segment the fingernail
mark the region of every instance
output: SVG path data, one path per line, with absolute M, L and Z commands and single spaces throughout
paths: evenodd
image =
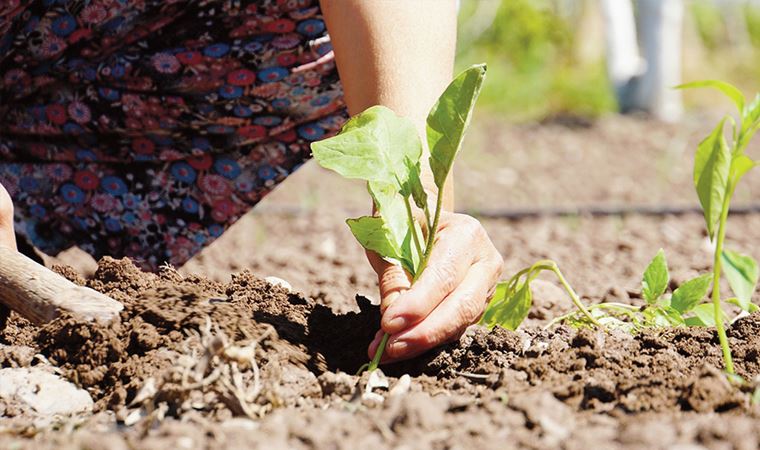
M 385 331 L 392 334 L 405 329 L 407 324 L 407 320 L 402 317 L 396 317 L 391 319 L 386 322 L 384 327 Z
M 388 349 L 392 356 L 397 357 L 402 356 L 407 350 L 409 346 L 407 342 L 402 340 L 398 340 L 388 344 Z

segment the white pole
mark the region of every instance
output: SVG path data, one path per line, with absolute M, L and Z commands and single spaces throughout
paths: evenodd
M 621 111 L 626 112 L 633 108 L 632 99 L 633 80 L 644 72 L 646 65 L 640 56 L 637 41 L 635 17 L 631 0 L 600 0 L 605 23 L 607 65 L 608 75 L 613 86 Z
M 639 108 L 649 112 L 654 116 L 665 121 L 675 121 L 679 119 L 683 111 L 681 92 L 672 88 L 681 83 L 682 69 L 682 34 L 684 11 L 684 0 L 638 0 L 641 25 L 641 43 L 647 63 L 647 69 L 642 77 L 636 90 L 634 102 Z

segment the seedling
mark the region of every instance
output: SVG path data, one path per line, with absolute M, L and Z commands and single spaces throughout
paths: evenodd
M 507 281 L 498 283 L 493 296 L 481 319 L 480 324 L 492 328 L 497 325 L 514 331 L 528 315 L 532 302 L 533 297 L 530 284 L 542 271 L 548 271 L 555 274 L 569 297 L 578 310 L 570 314 L 577 318 L 578 323 L 582 322 L 604 328 L 604 324 L 587 308 L 583 304 L 574 290 L 564 277 L 557 264 L 551 260 L 541 260 L 531 266 L 520 271 Z
M 426 140 L 430 155 L 428 162 L 437 190 L 435 205 L 431 209 L 426 192 L 421 181 L 421 158 L 423 154 L 423 145 L 417 130 L 411 121 L 382 106 L 373 106 L 349 120 L 337 136 L 311 144 L 311 148 L 315 159 L 321 166 L 334 171 L 347 178 L 365 180 L 377 215 L 346 220 L 350 230 L 362 246 L 391 262 L 399 264 L 410 274 L 414 283 L 424 271 L 432 250 L 442 210 L 444 186 L 461 145 L 486 73 L 486 65 L 475 65 L 458 75 L 444 91 L 427 117 Z M 369 367 L 370 372 L 377 368 L 390 335 L 385 334 Z M 412 203 L 423 212 L 422 225 L 416 220 Z
M 705 315 L 704 307 L 698 304 L 704 297 L 710 284 L 710 275 L 702 275 L 684 283 L 670 295 L 666 293 L 670 279 L 664 253 L 661 249 L 647 267 L 642 278 L 642 297 L 647 303 L 641 306 L 612 302 L 607 302 L 586 306 L 580 300 L 555 263 L 550 260 L 540 261 L 529 268 L 519 272 L 509 281 L 498 285 L 494 296 L 482 318 L 481 324 L 491 327 L 498 325 L 513 330 L 517 328 L 528 314 L 532 301 L 530 282 L 543 270 L 553 272 L 576 307 L 573 311 L 552 320 L 545 328 L 549 328 L 559 323 L 565 323 L 576 328 L 585 327 L 598 327 L 604 329 L 620 329 L 632 333 L 648 327 L 666 327 L 690 324 L 701 325 L 712 324 L 709 315 Z
M 691 326 L 716 326 L 727 372 L 733 375 L 734 369 L 724 325 L 730 320 L 722 307 L 720 295 L 720 277 L 722 268 L 735 297 L 725 300 L 750 313 L 759 309 L 750 301 L 758 280 L 758 265 L 752 257 L 724 248 L 727 219 L 731 198 L 740 179 L 759 163 L 744 154 L 749 142 L 760 127 L 760 93 L 750 105 L 739 90 L 730 84 L 718 81 L 703 81 L 684 85 L 679 88 L 711 87 L 720 90 L 736 104 L 739 112 L 739 121 L 727 115 L 706 139 L 700 143 L 695 157 L 694 172 L 694 183 L 703 210 L 709 237 L 715 244 L 712 273 L 699 276 L 684 283 L 670 295 L 666 293 L 669 282 L 669 275 L 664 253 L 661 249 L 644 272 L 642 283 L 642 298 L 647 302 L 644 307 L 610 302 L 584 307 L 553 261 L 541 261 L 519 272 L 509 281 L 498 285 L 496 293 L 487 308 L 481 323 L 490 327 L 497 325 L 515 330 L 526 317 L 532 302 L 530 283 L 541 270 L 548 270 L 555 273 L 577 309 L 552 321 L 548 326 L 561 322 L 576 326 L 595 326 L 603 328 L 618 328 L 634 332 L 646 327 Z M 731 145 L 725 140 L 724 131 L 726 121 L 732 125 Z M 712 303 L 700 303 L 712 286 Z
M 700 304 L 710 286 L 712 274 L 704 274 L 685 282 L 671 293 L 666 293 L 670 280 L 670 276 L 664 252 L 661 248 L 644 271 L 641 284 L 641 297 L 646 303 L 641 306 L 612 302 L 606 302 L 589 306 L 588 309 L 597 320 L 609 328 L 621 329 L 630 332 L 637 332 L 645 328 L 652 328 L 691 325 L 709 326 L 714 324 L 710 310 L 710 305 Z M 562 322 L 578 327 L 591 325 L 585 317 L 576 312 L 571 313 L 555 318 L 547 327 Z
M 731 99 L 737 107 L 739 115 L 738 120 L 729 115 L 724 117 L 710 135 L 699 144 L 695 157 L 694 172 L 694 182 L 704 215 L 709 238 L 714 244 L 712 294 L 713 318 L 717 330 L 727 372 L 733 375 L 734 369 L 731 354 L 726 335 L 720 293 L 720 275 L 723 268 L 730 287 L 737 298 L 731 302 L 750 313 L 754 308 L 750 300 L 758 279 L 758 266 L 753 258 L 724 248 L 727 220 L 731 198 L 740 179 L 758 164 L 744 153 L 754 134 L 760 129 L 760 93 L 756 96 L 753 102 L 748 104 L 744 96 L 736 87 L 721 81 L 710 80 L 686 84 L 678 87 L 684 88 L 710 87 L 718 90 Z M 726 139 L 724 131 L 726 122 L 730 122 L 732 131 L 730 146 Z

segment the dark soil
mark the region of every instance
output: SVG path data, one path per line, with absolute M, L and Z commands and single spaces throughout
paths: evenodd
M 577 422 L 588 424 L 606 416 L 615 429 L 635 418 L 719 412 L 730 421 L 756 416 L 760 411 L 750 403 L 751 389 L 732 386 L 722 374 L 719 348 L 713 329 L 685 328 L 646 332 L 636 336 L 562 327 L 547 332 L 533 326 L 519 332 L 473 328 L 458 341 L 412 361 L 385 367 L 393 387 L 402 373 L 412 375 L 410 392 L 388 398 L 382 405 L 368 404 L 356 393 L 366 380 L 352 375 L 366 360 L 365 349 L 379 322 L 377 308 L 357 296 L 359 312 L 337 314 L 312 300 L 270 284 L 245 271 L 225 285 L 196 277 L 184 277 L 170 268 L 157 275 L 142 273 L 126 260 L 103 259 L 89 285 L 126 304 L 119 326 L 78 323 L 66 316 L 37 329 L 14 315 L 0 338 L 10 351 L 0 353 L 1 367 L 31 365 L 30 351 L 43 353 L 66 377 L 88 390 L 96 402 L 96 411 L 115 411 L 114 431 L 135 407 L 135 398 L 149 379 L 165 380 L 150 405 L 166 404 L 161 422 L 142 421 L 110 438 L 127 440 L 137 448 L 164 433 L 184 435 L 184 422 L 202 421 L 210 433 L 198 444 L 211 445 L 225 434 L 223 425 L 242 413 L 218 393 L 194 388 L 204 400 L 189 417 L 184 403 L 191 397 L 167 375 L 183 356 L 204 351 L 190 336 L 203 331 L 209 318 L 215 335 L 223 335 L 231 342 L 259 339 L 255 354 L 265 389 L 253 400 L 264 418 L 248 433 L 248 439 L 264 442 L 277 436 L 283 446 L 298 442 L 305 448 L 336 443 L 337 432 L 355 447 L 361 442 L 391 447 L 394 442 L 449 449 L 452 444 L 490 446 L 498 435 L 524 435 L 521 444 L 559 445 L 563 438 L 576 434 Z M 729 329 L 739 372 L 748 381 L 760 374 L 760 313 L 739 320 Z M 42 431 L 43 441 L 52 443 L 55 433 Z M 91 433 L 87 424 L 72 439 Z M 84 281 L 65 270 L 58 270 L 79 282 Z M 24 356 L 24 345 L 33 347 Z

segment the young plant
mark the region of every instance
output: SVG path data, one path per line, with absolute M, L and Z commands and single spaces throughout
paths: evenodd
M 669 272 L 664 252 L 661 248 L 646 269 L 642 277 L 641 297 L 646 303 L 642 306 L 611 302 L 605 302 L 587 307 L 599 321 L 611 328 L 621 329 L 633 333 L 645 328 L 652 328 L 691 325 L 711 325 L 710 316 L 705 317 L 705 308 L 699 304 L 706 295 L 710 285 L 711 274 L 702 275 L 687 281 L 671 293 L 666 293 L 670 280 Z M 575 312 L 555 318 L 548 326 L 562 322 L 577 327 L 589 325 L 585 318 Z
M 633 333 L 645 328 L 678 326 L 690 324 L 699 325 L 711 325 L 710 317 L 705 317 L 705 308 L 698 304 L 705 296 L 710 285 L 710 274 L 699 276 L 684 283 L 671 294 L 666 293 L 670 278 L 664 253 L 661 249 L 643 273 L 641 294 L 646 304 L 641 306 L 612 302 L 606 302 L 588 306 L 584 306 L 553 261 L 540 261 L 529 268 L 519 272 L 509 281 L 498 285 L 495 294 L 480 323 L 489 327 L 498 325 L 513 330 L 517 328 L 527 315 L 532 301 L 532 297 L 529 284 L 541 270 L 554 272 L 577 309 L 551 320 L 546 329 L 558 323 L 565 323 L 576 328 L 585 327 L 599 327 L 605 329 L 618 329 Z
M 423 146 L 417 130 L 411 121 L 382 106 L 374 106 L 350 119 L 338 135 L 312 144 L 311 148 L 315 159 L 321 166 L 334 171 L 347 178 L 365 180 L 377 214 L 346 220 L 350 230 L 362 246 L 389 261 L 401 265 L 416 281 L 424 271 L 431 253 L 442 210 L 444 186 L 462 142 L 486 73 L 486 65 L 475 65 L 458 75 L 445 90 L 427 116 L 426 139 L 430 155 L 428 162 L 437 190 L 435 205 L 432 209 L 421 181 L 421 161 Z M 377 368 L 390 335 L 385 334 L 369 367 L 370 372 Z M 425 234 L 422 227 L 415 219 L 412 203 L 423 212 Z
M 736 104 L 739 114 L 738 121 L 729 115 L 723 118 L 709 136 L 700 143 L 695 156 L 694 171 L 694 184 L 703 211 L 709 237 L 715 245 L 712 273 L 700 276 L 683 284 L 669 296 L 664 293 L 670 280 L 664 255 L 661 250 L 647 268 L 642 281 L 642 296 L 648 303 L 643 307 L 614 303 L 604 303 L 584 308 L 553 262 L 541 262 L 520 272 L 508 282 L 500 285 L 481 322 L 490 326 L 499 325 L 512 329 L 516 328 L 526 316 L 532 300 L 529 284 L 539 270 L 553 270 L 579 310 L 553 320 L 550 325 L 562 321 L 578 326 L 588 325 L 618 327 L 634 331 L 642 327 L 690 325 L 701 326 L 716 326 L 727 372 L 734 375 L 734 368 L 725 330 L 728 317 L 723 309 L 720 294 L 720 275 L 724 274 L 735 297 L 725 300 L 750 313 L 759 309 L 750 301 L 758 280 L 758 265 L 752 257 L 724 248 L 727 220 L 731 198 L 740 179 L 759 163 L 745 153 L 750 140 L 760 128 L 760 93 L 750 104 L 736 87 L 720 81 L 701 81 L 680 86 L 680 88 L 708 87 L 718 89 Z M 726 122 L 730 123 L 732 131 L 730 144 L 725 138 L 724 131 Z M 712 304 L 699 303 L 712 286 Z
M 713 260 L 713 277 L 712 288 L 713 318 L 717 330 L 727 373 L 734 374 L 734 368 L 725 330 L 720 294 L 720 280 L 721 270 L 725 268 L 726 277 L 736 297 L 736 304 L 745 311 L 751 311 L 751 295 L 755 289 L 758 271 L 757 264 L 753 258 L 724 248 L 727 220 L 731 198 L 740 179 L 758 163 L 745 154 L 749 142 L 760 127 L 760 93 L 756 96 L 753 102 L 748 104 L 742 93 L 735 87 L 722 81 L 708 80 L 681 85 L 679 88 L 690 88 L 707 87 L 717 89 L 733 101 L 739 112 L 738 121 L 728 114 L 723 118 L 709 136 L 700 143 L 695 156 L 694 173 L 694 182 L 703 212 L 709 237 L 715 245 Z M 730 145 L 726 139 L 724 131 L 726 122 L 730 122 L 732 131 Z
M 551 260 L 541 260 L 531 266 L 520 271 L 507 281 L 498 283 L 491 299 L 481 319 L 480 324 L 490 328 L 497 326 L 515 331 L 527 316 L 531 307 L 533 298 L 530 283 L 543 271 L 553 272 L 578 310 L 570 314 L 577 318 L 579 323 L 584 322 L 604 329 L 604 324 L 590 311 L 585 307 L 576 293 L 564 277 L 557 264 Z

